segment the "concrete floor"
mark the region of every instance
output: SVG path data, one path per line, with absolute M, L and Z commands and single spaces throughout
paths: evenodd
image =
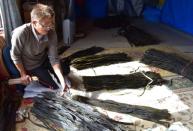
M 185 53 L 193 53 L 193 35 L 188 34 L 181 31 L 175 29 L 164 24 L 158 23 L 147 22 L 142 20 L 136 20 L 133 24 L 145 30 L 151 34 L 154 35 L 162 41 L 161 44 L 168 45 L 178 49 L 179 50 Z
M 138 20 L 134 20 L 133 19 L 132 24 L 142 29 L 155 36 L 162 41 L 160 44 L 167 45 L 177 49 L 184 53 L 186 53 L 192 56 L 193 56 L 193 36 L 192 36 L 188 34 L 177 30 L 173 28 L 163 24 L 159 23 L 155 23 L 149 22 L 139 19 Z M 68 51 L 72 52 L 76 50 L 84 49 L 93 46 L 98 46 L 108 48 L 129 48 L 131 47 L 126 38 L 122 37 L 117 34 L 117 28 L 106 30 L 100 28 L 94 27 L 90 28 L 86 27 L 87 29 L 87 33 L 86 31 L 87 36 L 85 38 L 81 39 L 78 40 L 73 43 L 68 50 Z

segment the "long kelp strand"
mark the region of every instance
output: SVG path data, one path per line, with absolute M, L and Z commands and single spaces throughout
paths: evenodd
M 190 61 L 178 55 L 173 53 L 169 53 L 153 49 L 148 49 L 144 54 L 143 59 L 142 57 L 141 62 L 149 65 L 157 67 L 163 69 L 167 70 L 174 73 L 179 74 L 193 81 L 193 65 L 192 61 Z
M 88 56 L 93 55 L 100 52 L 104 50 L 104 48 L 100 47 L 98 47 L 94 46 L 83 50 L 80 50 L 72 54 L 67 57 L 63 58 L 61 61 L 61 66 L 63 70 L 63 74 L 66 75 L 69 73 L 70 73 L 70 67 L 71 61 L 72 61 L 77 58 Z
M 136 73 L 125 75 L 111 75 L 93 76 L 83 76 L 83 82 L 84 86 L 83 89 L 81 89 L 79 90 L 94 91 L 106 89 L 106 90 L 123 89 L 135 89 L 147 86 L 148 85 L 158 85 L 162 84 L 166 82 L 166 80 L 162 79 L 160 75 L 158 73 L 152 72 L 146 72 L 142 73 L 140 72 L 136 72 Z
M 121 35 L 125 37 L 126 37 L 126 38 L 131 46 L 141 46 L 152 45 L 159 44 L 160 42 L 160 40 L 154 36 L 148 33 L 143 30 L 136 27 L 132 25 L 127 25 L 129 26 L 124 26 L 121 28 L 119 28 L 121 29 L 117 32 Z
M 38 98 L 38 97 L 34 99 L 34 105 L 31 110 L 34 115 L 46 125 L 49 129 L 54 130 L 70 130 L 91 131 L 96 131 L 100 130 L 102 131 L 121 130 L 118 126 L 118 125 L 101 114 L 97 112 L 91 107 L 88 105 L 82 104 L 76 101 L 65 98 L 63 98 L 59 96 L 57 96 L 53 93 L 45 93 L 42 98 Z
M 95 106 L 100 107 L 107 110 L 111 111 L 116 112 L 127 114 L 143 119 L 155 122 L 167 126 L 169 125 L 169 121 L 171 118 L 171 116 L 168 110 L 163 110 L 157 109 L 150 107 L 145 106 L 133 105 L 121 103 L 116 102 L 109 100 L 101 100 L 93 99 L 81 96 L 74 96 L 73 100 L 74 99 L 80 102 L 81 102 Z
M 93 46 L 91 47 L 86 49 L 80 50 L 74 53 L 67 57 L 72 60 L 73 60 L 73 59 L 87 56 L 94 55 L 97 53 L 101 52 L 105 49 L 103 47 L 99 47 Z
M 83 69 L 96 67 L 100 66 L 104 66 L 112 64 L 119 63 L 127 62 L 131 61 L 131 59 L 127 54 L 123 53 L 117 53 L 115 54 L 107 54 L 97 55 L 89 56 L 85 57 L 77 58 L 71 61 L 71 65 L 77 69 L 79 70 Z

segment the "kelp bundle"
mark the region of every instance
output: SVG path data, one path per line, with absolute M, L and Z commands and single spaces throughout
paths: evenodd
M 150 107 L 144 106 L 132 105 L 121 103 L 116 102 L 109 100 L 100 100 L 88 98 L 81 96 L 74 96 L 73 100 L 74 99 L 77 100 L 77 101 L 92 105 L 93 106 L 95 106 L 103 108 L 103 109 L 111 111 L 116 112 L 127 114 L 143 119 L 147 120 L 161 124 L 166 125 L 164 126 L 169 126 L 169 120 L 171 119 L 171 115 L 167 112 L 169 111 L 165 109 L 163 110 L 157 109 Z
M 58 96 L 53 93 L 45 93 L 42 98 L 35 97 L 34 101 L 34 105 L 31 110 L 32 113 L 40 120 L 41 120 L 48 129 L 57 131 L 66 130 L 70 130 L 91 131 L 99 131 L 97 130 L 104 131 L 112 131 L 114 130 L 119 131 L 120 129 L 116 123 L 111 120 L 108 119 L 103 115 L 95 111 L 94 110 L 91 106 L 79 103 L 79 102 L 69 99 Z
M 193 63 L 190 61 L 186 59 L 185 59 L 178 55 L 173 53 L 169 53 L 153 49 L 148 49 L 144 54 L 143 58 L 141 59 L 141 63 L 142 62 L 149 65 L 153 66 L 170 71 L 171 72 L 176 73 L 185 77 L 193 81 Z
M 126 37 L 126 38 L 131 46 L 141 46 L 152 45 L 159 44 L 160 42 L 160 40 L 159 40 L 152 35 L 148 33 L 143 30 L 131 25 L 128 26 L 124 27 L 123 27 L 118 31 L 118 35 L 119 34 L 122 36 Z
M 71 65 L 77 69 L 80 70 L 90 68 L 92 68 L 100 66 L 104 66 L 117 63 L 127 62 L 131 61 L 131 59 L 127 54 L 123 53 L 118 53 L 114 54 L 105 54 L 89 56 L 77 58 L 71 61 Z
M 73 59 L 87 56 L 93 55 L 100 52 L 104 50 L 104 48 L 100 47 L 98 47 L 94 46 L 83 50 L 78 51 L 65 58 L 62 59 L 61 62 L 62 67 L 65 75 L 67 75 L 70 71 L 70 66 L 71 62 Z
M 104 48 L 102 47 L 98 47 L 94 46 L 83 50 L 78 51 L 74 53 L 67 57 L 71 60 L 73 60 L 73 59 L 87 56 L 93 55 L 100 52 L 104 50 Z
M 60 55 L 68 49 L 71 47 L 69 46 L 62 46 L 58 47 L 57 51 L 59 55 Z
M 111 75 L 93 76 L 83 76 L 83 79 L 84 89 L 81 90 L 91 91 L 95 91 L 105 89 L 109 90 L 118 89 L 135 89 L 147 86 L 148 84 L 151 85 L 161 84 L 167 81 L 163 80 L 159 74 L 154 72 L 143 72 L 145 73 L 140 72 L 136 72 L 136 73 L 125 75 Z
M 93 55 L 100 52 L 104 50 L 104 48 L 100 47 L 95 47 L 96 46 L 83 50 L 79 50 L 81 51 L 76 52 L 69 56 L 63 59 L 62 60 L 61 62 L 63 69 L 66 73 L 63 74 L 68 74 L 70 69 L 69 66 L 71 65 L 77 69 L 79 70 L 83 69 L 96 67 L 99 66 L 108 65 L 118 63 L 131 61 L 131 58 L 126 55 L 128 54 L 123 53 L 109 54 Z M 69 69 L 68 70 L 68 71 L 65 70 Z

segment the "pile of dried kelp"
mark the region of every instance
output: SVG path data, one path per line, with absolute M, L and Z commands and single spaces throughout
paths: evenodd
M 93 55 L 97 53 L 101 52 L 105 49 L 103 47 L 99 47 L 93 46 L 92 47 L 78 51 L 74 53 L 69 56 L 68 55 L 68 59 L 73 60 L 73 59 L 87 56 Z
M 79 89 L 82 90 L 91 91 L 95 91 L 105 89 L 109 90 L 118 89 L 135 89 L 147 86 L 148 84 L 151 85 L 158 85 L 162 84 L 166 82 L 166 80 L 163 80 L 159 74 L 154 72 L 138 72 L 134 73 L 126 75 L 111 75 L 93 76 L 83 76 L 83 79 L 84 89 Z
M 171 120 L 171 116 L 168 112 L 168 110 L 162 110 L 149 107 L 145 106 L 131 105 L 127 104 L 119 103 L 109 100 L 100 100 L 88 98 L 81 96 L 74 96 L 74 98 L 73 99 L 78 101 L 81 102 L 95 106 L 100 107 L 107 110 L 111 111 L 116 112 L 127 114 L 143 119 L 147 120 L 161 124 L 166 125 L 164 126 L 169 126 L 169 120 Z
M 118 35 L 119 34 L 122 36 L 126 37 L 126 38 L 131 46 L 141 46 L 152 45 L 159 44 L 160 42 L 160 40 L 159 40 L 154 36 L 148 33 L 143 30 L 136 27 L 132 25 L 128 25 L 130 26 L 123 27 L 118 31 Z
M 89 56 L 77 58 L 71 61 L 71 65 L 77 69 L 79 70 L 84 69 L 96 67 L 100 66 L 104 66 L 112 64 L 119 63 L 127 62 L 131 61 L 131 59 L 127 54 L 123 53 L 117 53 L 115 54 L 105 54 Z
M 68 49 L 71 47 L 69 46 L 63 46 L 65 45 L 58 47 L 57 51 L 59 55 L 60 55 Z
M 1 119 L 0 126 L 0 131 L 12 131 L 16 130 L 16 125 L 15 127 L 16 123 L 15 124 L 16 117 L 16 112 L 19 106 L 21 98 L 20 96 L 17 96 L 17 94 L 11 90 L 10 89 L 6 83 L 1 81 L 0 84 L 0 121 Z
M 90 131 L 111 131 L 115 130 L 117 131 L 121 130 L 119 126 L 114 122 L 103 115 L 95 111 L 92 107 L 88 105 L 82 104 L 74 100 L 69 99 L 61 97 L 49 92 L 50 93 L 45 93 L 42 98 L 38 98 L 37 96 L 34 100 L 34 105 L 31 110 L 32 113 L 40 120 L 41 120 L 48 129 L 56 131 L 63 130 L 71 130 Z
M 148 49 L 144 54 L 143 58 L 141 59 L 141 63 L 142 62 L 149 65 L 153 66 L 170 71 L 171 72 L 179 74 L 193 81 L 193 65 L 192 61 L 190 61 L 181 57 L 178 55 L 173 53 L 169 53 L 162 51 L 161 51 L 154 49 Z
M 109 54 L 93 55 L 100 52 L 104 50 L 104 48 L 100 47 L 95 47 L 95 46 L 84 50 L 79 50 L 81 51 L 76 52 L 69 56 L 63 59 L 62 58 L 61 64 L 62 62 L 62 68 L 63 66 L 64 70 L 68 69 L 67 73 L 69 73 L 70 68 L 68 67 L 71 65 L 77 69 L 79 70 L 83 69 L 96 67 L 101 66 L 113 64 L 118 63 L 131 61 L 131 59 L 128 55 L 124 53 Z
M 75 60 L 74 59 L 83 57 L 93 55 L 100 52 L 104 50 L 104 48 L 100 47 L 98 47 L 94 46 L 83 50 L 78 51 L 72 54 L 67 57 L 62 59 L 61 62 L 62 67 L 65 75 L 69 73 L 70 71 L 70 67 L 71 61 Z

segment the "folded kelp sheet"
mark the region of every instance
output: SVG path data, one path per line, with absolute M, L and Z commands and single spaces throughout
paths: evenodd
M 141 62 L 146 64 L 149 65 L 156 67 L 172 72 L 183 76 L 187 78 L 192 81 L 193 81 L 193 61 L 188 60 L 174 53 L 170 53 L 154 49 L 150 49 L 145 52 L 143 58 L 142 56 Z
M 71 99 L 64 98 L 56 95 L 55 94 L 50 92 L 51 93 L 45 93 L 41 98 L 37 96 L 34 100 L 34 104 L 31 110 L 31 111 L 39 120 L 43 122 L 44 126 L 50 130 L 58 131 L 62 131 L 66 130 L 75 131 L 75 130 L 80 131 L 120 131 L 121 129 L 115 121 L 109 119 L 95 110 L 90 106 Z
M 154 36 L 148 33 L 143 30 L 136 27 L 132 25 L 130 25 L 128 26 L 122 27 L 118 32 L 119 35 L 126 37 L 126 38 L 131 46 L 141 46 L 152 45 L 159 44 L 160 42 L 160 40 Z
M 94 91 L 106 89 L 108 90 L 121 89 L 137 89 L 143 87 L 154 85 L 160 85 L 166 82 L 166 80 L 162 79 L 160 75 L 158 73 L 152 72 L 137 72 L 135 73 L 134 73 L 126 75 L 111 75 L 93 76 L 83 76 L 83 82 L 84 86 L 82 87 L 85 89 L 81 89 L 79 90 Z
M 158 123 L 163 125 L 167 127 L 169 126 L 170 122 L 169 122 L 171 119 L 171 114 L 167 111 L 169 110 L 163 109 L 163 110 L 145 106 L 133 105 L 128 104 L 120 103 L 114 101 L 108 100 L 101 100 L 89 98 L 81 96 L 74 96 L 73 99 L 78 101 L 81 102 L 94 106 L 100 107 L 106 110 L 107 110 L 120 113 L 128 114 L 142 119 Z
M 90 68 L 92 68 L 102 66 L 107 66 L 107 65 L 120 63 L 129 62 L 131 61 L 131 59 L 127 54 L 123 53 L 116 53 L 114 54 L 105 54 L 89 56 L 77 58 L 71 61 L 71 65 L 75 68 L 79 70 Z

